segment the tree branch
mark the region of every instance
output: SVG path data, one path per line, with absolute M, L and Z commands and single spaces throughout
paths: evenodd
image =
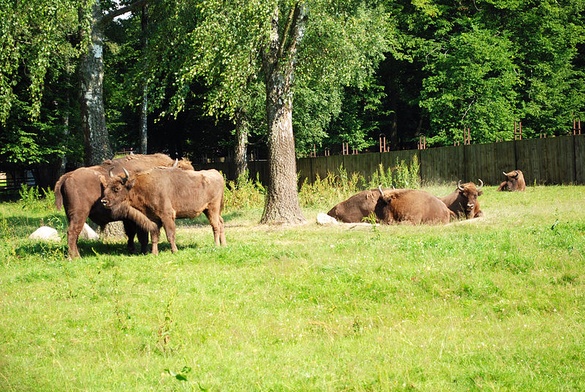
M 149 0 L 137 0 L 136 2 L 113 11 L 103 16 L 98 22 L 103 25 L 108 23 L 112 21 L 116 17 L 132 11 L 136 10 L 140 8 L 149 2 Z

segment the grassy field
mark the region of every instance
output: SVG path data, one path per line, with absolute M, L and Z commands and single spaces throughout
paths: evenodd
M 211 230 L 204 220 L 182 221 L 177 233 L 178 254 L 171 254 L 166 239 L 161 245 L 161 255 L 127 256 L 123 240 L 115 243 L 81 242 L 82 260 L 67 261 L 65 241 L 52 245 L 26 239 L 42 222 L 58 229 L 64 239 L 64 213 L 55 211 L 49 201 L 28 200 L 0 205 L 0 391 L 377 391 L 396 390 L 443 391 L 495 390 L 528 391 L 585 391 L 585 186 L 536 186 L 523 193 L 500 193 L 488 186 L 480 200 L 486 217 L 442 226 L 381 226 L 353 225 L 318 226 L 314 218 L 342 199 L 337 191 L 302 203 L 309 224 L 296 227 L 258 226 L 263 206 L 247 196 L 248 205 L 228 206 L 224 214 L 228 247 L 214 247 Z M 452 187 L 438 186 L 424 188 L 440 196 L 450 192 Z

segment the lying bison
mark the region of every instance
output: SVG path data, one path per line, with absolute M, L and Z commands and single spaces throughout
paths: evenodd
M 131 172 L 139 172 L 157 166 L 170 166 L 178 164 L 182 168 L 193 170 L 193 168 L 186 159 L 178 163 L 164 154 L 138 155 L 129 155 L 122 158 L 106 161 L 101 165 L 80 168 L 62 175 L 57 182 L 54 189 L 55 197 L 55 204 L 58 210 L 64 207 L 68 223 L 67 237 L 69 258 L 80 257 L 77 242 L 81 231 L 88 217 L 99 226 L 104 227 L 107 223 L 122 219 L 116 216 L 109 210 L 105 209 L 101 202 L 103 192 L 100 177 L 106 175 L 111 171 L 122 172 L 121 165 Z M 147 252 L 148 233 L 136 227 L 136 223 L 123 218 L 124 227 L 128 238 L 128 248 L 131 252 L 135 252 L 134 243 L 134 238 L 137 233 L 142 252 Z
M 508 173 L 503 172 L 504 176 L 506 176 L 507 180 L 501 183 L 497 190 L 500 191 L 525 191 L 526 187 L 525 180 L 522 171 L 518 170 L 514 170 Z
M 460 180 L 458 183 L 457 188 L 453 193 L 439 199 L 443 202 L 456 217 L 469 219 L 483 216 L 478 199 L 478 197 L 484 192 L 480 189 L 483 187 L 483 181 L 479 179 L 480 186 L 476 186 L 473 182 L 466 183 L 462 185 Z
M 388 224 L 397 223 L 426 224 L 433 224 L 448 223 L 451 217 L 451 213 L 444 204 L 436 197 L 424 191 L 409 189 L 388 189 L 384 190 L 381 188 L 363 191 L 336 205 L 327 214 L 340 221 L 348 223 L 358 223 L 369 217 L 374 217 L 376 222 Z
M 109 178 L 102 176 L 101 180 L 105 189 L 102 204 L 114 214 L 134 221 L 140 227 L 150 232 L 152 243 L 152 254 L 158 254 L 158 244 L 160 236 L 160 226 L 164 227 L 172 252 L 177 252 L 177 247 L 175 241 L 175 218 L 194 218 L 203 212 L 211 224 L 216 245 L 225 245 L 224 223 L 221 214 L 223 206 L 224 189 L 225 185 L 223 177 L 217 170 L 187 171 L 174 168 L 167 168 L 157 167 L 145 172 L 130 174 L 126 171 L 120 175 L 113 175 L 110 171 Z

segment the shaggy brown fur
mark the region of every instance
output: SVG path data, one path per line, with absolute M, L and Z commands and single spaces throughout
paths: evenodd
M 105 209 L 101 202 L 103 196 L 100 176 L 108 175 L 110 171 L 114 173 L 121 172 L 121 163 L 130 172 L 138 172 L 149 169 L 155 166 L 172 166 L 178 162 L 163 154 L 143 155 L 136 155 L 130 155 L 117 159 L 104 161 L 102 165 L 89 167 L 83 167 L 67 173 L 61 176 L 55 185 L 54 191 L 55 195 L 55 204 L 58 210 L 64 207 L 68 223 L 68 229 L 67 233 L 69 258 L 80 257 L 77 243 L 79 235 L 88 217 L 95 223 L 103 227 L 110 222 L 122 219 L 113 215 L 110 210 Z M 134 243 L 134 238 L 137 233 L 142 252 L 147 252 L 148 233 L 136 227 L 136 223 L 124 218 L 124 225 L 128 240 L 128 248 L 131 252 L 135 252 Z M 179 167 L 192 168 L 188 161 L 179 161 Z
M 522 171 L 518 170 L 514 170 L 508 173 L 502 172 L 507 178 L 507 180 L 501 183 L 497 190 L 502 191 L 506 190 L 509 191 L 525 191 L 526 185 L 524 177 Z
M 479 179 L 480 185 L 476 186 L 473 182 L 466 183 L 462 185 L 460 180 L 456 189 L 453 193 L 439 199 L 452 211 L 457 218 L 465 218 L 469 219 L 483 216 L 478 199 L 479 196 L 484 192 L 480 191 L 484 183 Z
M 164 227 L 172 252 L 177 252 L 175 240 L 175 218 L 193 218 L 204 212 L 212 227 L 216 245 L 226 245 L 222 214 L 224 191 L 225 184 L 223 177 L 217 170 L 186 171 L 175 168 L 167 168 L 157 167 L 145 172 L 132 175 L 112 176 L 108 179 L 100 177 L 105 188 L 102 202 L 106 207 L 111 209 L 114 214 L 134 220 L 139 226 L 150 232 L 152 243 L 152 253 L 157 255 L 160 232 L 160 225 Z
M 428 193 L 420 190 L 406 189 L 373 189 L 361 192 L 338 204 L 331 209 L 327 214 L 338 220 L 347 223 L 358 223 L 370 216 L 374 217 L 376 222 L 388 224 L 396 223 L 431 224 L 448 223 L 452 214 L 439 199 Z

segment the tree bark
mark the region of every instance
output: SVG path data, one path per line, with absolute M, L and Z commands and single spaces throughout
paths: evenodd
M 264 211 L 260 223 L 274 223 L 297 224 L 306 222 L 301 210 L 298 197 L 295 149 L 292 121 L 293 97 L 291 88 L 294 75 L 294 66 L 296 59 L 297 47 L 303 37 L 307 15 L 304 2 L 297 2 L 289 15 L 284 28 L 279 29 L 279 8 L 275 9 L 272 18 L 272 30 L 270 36 L 270 47 L 264 52 L 263 65 L 265 73 L 268 132 L 268 153 L 269 173 L 268 186 Z
M 148 136 L 148 82 L 146 76 L 144 76 L 142 88 L 142 99 L 140 113 L 140 121 L 139 138 L 140 142 L 139 151 L 143 154 L 147 154 Z M 147 49 L 148 39 L 147 40 L 148 17 L 148 4 L 144 4 L 142 8 L 141 20 L 142 36 L 142 40 L 141 44 L 143 52 L 145 53 Z
M 103 160 L 112 158 L 113 154 L 110 144 L 106 125 L 103 95 L 103 78 L 104 74 L 103 55 L 103 32 L 100 21 L 101 11 L 99 1 L 95 0 L 92 6 L 92 18 L 90 36 L 91 40 L 89 48 L 81 60 L 80 71 L 80 83 L 82 127 L 85 141 L 85 162 L 88 166 L 101 164 Z
M 245 111 L 241 108 L 236 114 L 235 122 L 236 130 L 235 164 L 236 170 L 236 177 L 237 181 L 244 180 L 248 172 L 248 158 L 247 154 L 248 136 L 248 123 Z

